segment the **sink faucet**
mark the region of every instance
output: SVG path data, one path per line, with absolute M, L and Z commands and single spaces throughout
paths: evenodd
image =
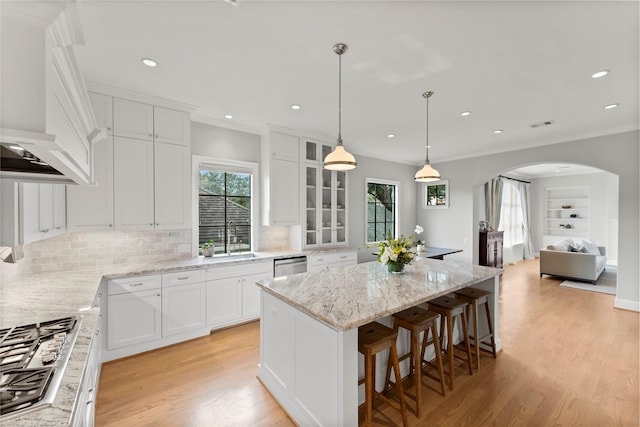
M 237 225 L 232 221 L 228 221 L 227 226 L 227 255 L 231 255 L 231 227 L 233 224 L 234 230 L 234 236 L 237 235 Z

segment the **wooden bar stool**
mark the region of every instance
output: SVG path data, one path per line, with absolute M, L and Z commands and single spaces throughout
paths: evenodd
M 402 416 L 404 426 L 408 426 L 407 414 L 397 354 L 396 343 L 398 332 L 377 322 L 372 322 L 358 328 L 358 351 L 364 355 L 365 371 L 365 375 L 363 379 L 359 380 L 358 385 L 365 383 L 365 394 L 366 416 L 365 425 L 370 427 L 372 418 L 373 400 L 375 396 L 379 397 L 392 407 L 400 411 Z M 398 392 L 399 402 L 398 406 L 390 399 L 375 390 L 375 374 L 376 354 L 386 349 L 390 349 L 390 360 L 393 364 L 396 378 L 396 387 Z
M 467 362 L 469 374 L 472 375 L 471 355 L 469 341 L 466 335 L 467 327 L 466 308 L 468 304 L 461 300 L 456 299 L 451 295 L 447 295 L 428 301 L 429 310 L 433 311 L 441 315 L 440 332 L 440 346 L 444 349 L 444 336 L 445 338 L 444 327 L 446 321 L 446 333 L 447 339 L 446 344 L 446 352 L 448 360 L 449 370 L 449 387 L 453 391 L 454 369 L 454 360 L 453 327 L 456 317 L 460 317 L 462 322 L 462 330 L 466 332 L 460 334 L 464 339 L 465 346 L 466 360 L 456 354 L 455 356 Z
M 416 415 L 420 419 L 421 393 L 421 387 L 422 375 L 439 381 L 442 395 L 445 396 L 445 386 L 443 368 L 441 353 L 436 326 L 436 321 L 438 317 L 437 313 L 418 307 L 414 307 L 393 315 L 394 321 L 394 331 L 398 331 L 400 327 L 410 331 L 410 352 L 402 356 L 397 360 L 401 361 L 410 358 L 410 363 L 409 376 L 412 376 L 417 369 L 417 374 L 414 378 L 415 395 L 405 394 L 416 401 Z M 436 359 L 439 376 L 436 377 L 424 371 L 422 365 L 425 364 L 431 366 L 429 362 L 424 360 L 424 356 L 426 348 L 430 343 L 434 345 Z M 388 363 L 384 390 L 387 390 L 390 382 L 391 363 Z M 424 332 L 422 343 L 420 343 L 420 332 Z M 429 331 L 431 331 L 432 340 L 429 340 Z
M 456 298 L 469 304 L 467 308 L 467 319 L 469 316 L 468 311 L 472 309 L 473 335 L 469 335 L 469 339 L 473 339 L 476 361 L 476 366 L 479 371 L 480 365 L 480 348 L 479 344 L 482 342 L 491 346 L 491 352 L 494 358 L 496 358 L 496 347 L 489 305 L 489 300 L 490 292 L 470 287 L 468 287 L 454 292 Z M 484 304 L 489 333 L 476 339 L 478 336 L 478 304 Z M 483 342 L 490 337 L 490 343 Z

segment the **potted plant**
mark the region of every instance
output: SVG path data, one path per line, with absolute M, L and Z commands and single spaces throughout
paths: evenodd
M 387 266 L 388 271 L 394 273 L 402 273 L 406 264 L 410 264 L 414 258 L 414 254 L 410 249 L 413 245 L 412 236 L 407 237 L 401 236 L 397 239 L 392 238 L 390 233 L 387 240 L 383 241 L 378 244 L 378 262 L 379 262 Z
M 215 245 L 213 240 L 211 239 L 210 239 L 202 245 L 202 249 L 204 257 L 212 257 L 215 251 Z
M 416 249 L 418 253 L 426 251 L 425 246 L 425 242 L 422 240 L 417 240 L 416 243 Z M 417 235 L 421 234 L 424 230 L 420 225 L 416 225 L 416 227 L 414 231 Z

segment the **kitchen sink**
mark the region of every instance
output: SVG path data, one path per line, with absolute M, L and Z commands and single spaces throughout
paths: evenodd
M 248 253 L 235 253 L 229 254 L 217 255 L 213 257 L 213 261 L 224 261 L 229 260 L 246 259 L 250 259 L 255 257 L 255 253 L 251 253 L 247 252 Z

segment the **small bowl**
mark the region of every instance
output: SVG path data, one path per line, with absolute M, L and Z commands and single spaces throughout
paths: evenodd
M 573 206 L 569 205 L 563 205 L 562 208 L 565 209 L 569 209 Z

